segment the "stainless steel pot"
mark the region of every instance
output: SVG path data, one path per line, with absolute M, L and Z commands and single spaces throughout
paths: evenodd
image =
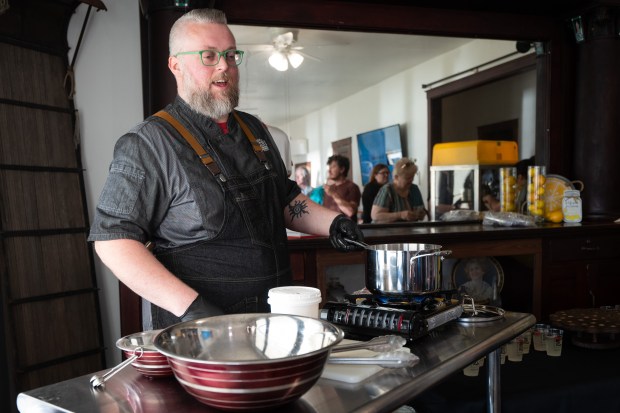
M 442 286 L 441 271 L 441 263 L 445 256 L 451 254 L 450 250 L 441 251 L 441 245 L 429 244 L 406 243 L 408 244 L 383 244 L 371 246 L 366 246 L 367 252 L 366 287 L 372 294 L 387 295 L 392 295 L 412 293 L 426 293 L 441 290 Z

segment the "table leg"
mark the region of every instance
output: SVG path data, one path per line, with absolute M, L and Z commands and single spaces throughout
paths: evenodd
M 487 413 L 501 413 L 501 391 L 500 368 L 501 363 L 500 359 L 501 353 L 501 347 L 488 354 L 487 359 Z

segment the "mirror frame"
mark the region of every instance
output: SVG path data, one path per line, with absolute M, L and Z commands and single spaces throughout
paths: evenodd
M 287 0 L 264 0 L 260 2 L 249 2 L 245 0 L 197 0 L 191 7 L 215 7 L 224 11 L 231 25 L 280 26 L 327 30 L 336 30 L 438 36 L 449 36 L 537 42 L 543 43 L 546 52 L 538 56 L 536 61 L 537 79 L 536 162 L 564 175 L 568 174 L 572 158 L 571 140 L 562 137 L 574 135 L 575 63 L 575 46 L 563 17 L 569 11 L 554 6 L 553 11 L 528 7 L 527 3 L 504 6 L 492 1 L 474 11 L 452 9 L 454 1 L 436 0 L 431 7 L 419 7 L 406 5 L 401 1 L 296 0 L 294 4 Z M 171 7 L 161 0 L 141 0 L 144 48 L 146 54 L 144 67 L 151 68 L 144 73 L 145 85 L 145 116 L 165 106 L 175 95 L 174 82 L 165 64 L 168 51 L 160 46 L 167 43 L 167 35 L 172 24 L 187 8 Z M 516 12 L 510 14 L 509 6 Z

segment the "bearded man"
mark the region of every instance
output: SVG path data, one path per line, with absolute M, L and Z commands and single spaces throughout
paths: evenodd
M 183 321 L 226 313 L 270 312 L 266 297 L 269 289 L 292 283 L 287 244 L 286 228 L 301 232 L 329 236 L 334 247 L 345 252 L 359 248 L 344 241 L 345 236 L 363 241 L 362 233 L 355 224 L 345 217 L 310 201 L 290 178 L 275 143 L 264 124 L 254 116 L 234 110 L 239 100 L 239 66 L 243 57 L 221 11 L 213 9 L 196 9 L 185 14 L 174 23 L 170 33 L 168 66 L 177 81 L 177 97 L 165 109 L 148 118 L 120 138 L 116 143 L 108 177 L 98 202 L 89 237 L 102 261 L 118 279 L 151 304 L 152 327 L 158 329 Z

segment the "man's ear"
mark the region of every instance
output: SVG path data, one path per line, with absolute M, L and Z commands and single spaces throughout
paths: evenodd
M 180 73 L 180 62 L 178 58 L 173 56 L 169 56 L 168 61 L 168 67 L 172 73 L 175 77 Z

